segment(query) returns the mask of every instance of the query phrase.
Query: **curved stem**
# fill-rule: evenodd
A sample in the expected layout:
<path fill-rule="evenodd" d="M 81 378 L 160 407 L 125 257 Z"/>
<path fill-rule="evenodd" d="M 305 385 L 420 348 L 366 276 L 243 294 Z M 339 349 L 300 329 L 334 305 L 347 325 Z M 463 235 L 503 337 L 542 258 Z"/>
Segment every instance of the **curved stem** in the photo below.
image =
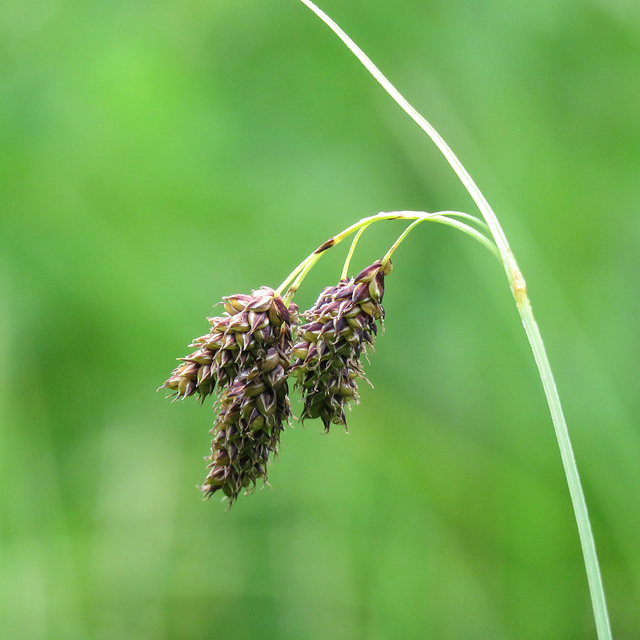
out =
<path fill-rule="evenodd" d="M 481 233 L 465 224 L 448 218 L 458 217 L 482 224 L 480 220 L 469 214 L 455 211 L 444 211 L 432 213 L 411 211 L 399 211 L 395 212 L 381 212 L 376 215 L 363 218 L 328 240 L 319 247 L 296 267 L 275 291 L 276 295 L 280 295 L 289 286 L 284 299 L 285 304 L 288 305 L 306 276 L 324 253 L 330 248 L 341 242 L 347 237 L 356 231 L 360 233 L 370 225 L 376 222 L 384 220 L 432 220 L 458 228 L 479 240 L 495 253 L 496 249 Z"/>
<path fill-rule="evenodd" d="M 417 219 L 408 226 L 398 238 L 385 255 L 381 260 L 381 264 L 384 266 L 390 259 L 393 254 L 402 242 L 417 225 L 424 221 L 422 219 Z"/>
<path fill-rule="evenodd" d="M 536 361 L 554 426 L 576 519 L 592 600 L 592 604 L 598 637 L 601 640 L 611 640 L 612 636 L 604 590 L 592 531 L 585 499 L 573 450 L 555 381 L 537 323 L 534 318 L 530 302 L 525 292 L 518 305 L 518 310 Z"/>
<path fill-rule="evenodd" d="M 477 240 L 492 252 L 494 256 L 500 260 L 500 255 L 494 243 L 480 232 L 466 224 L 452 218 L 450 214 L 463 215 L 459 212 L 443 212 L 419 218 L 409 225 L 392 246 L 380 262 L 384 265 L 388 261 L 399 246 L 414 228 L 419 224 L 426 221 L 434 222 L 446 225 L 457 229 Z M 471 216 L 467 216 L 477 222 L 482 222 Z M 467 217 L 466 213 L 463 217 Z"/>
<path fill-rule="evenodd" d="M 362 227 L 356 234 L 354 238 L 350 247 L 349 252 L 345 261 L 341 275 L 341 280 L 347 279 L 348 275 L 348 271 L 355 249 L 360 238 L 366 229 L 368 227 Z"/>
<path fill-rule="evenodd" d="M 288 307 L 300 285 L 309 272 L 322 256 L 322 253 L 314 253 L 302 263 L 302 267 L 299 271 L 299 273 L 289 288 L 283 299 L 285 305 Z M 276 295 L 279 295 L 280 288 L 276 291 Z"/>
<path fill-rule="evenodd" d="M 337 244 L 354 232 L 378 220 L 402 219 L 403 215 L 399 215 L 394 212 L 393 214 L 380 213 L 374 216 L 370 216 L 362 219 L 327 241 L 319 247 L 296 267 L 276 290 L 276 295 L 280 295 L 289 284 L 294 281 L 290 288 L 300 284 L 301 280 L 300 275 L 310 261 L 313 265 L 325 251 Z M 304 273 L 306 274 L 311 267 Z M 400 212 L 402 214 L 407 212 Z"/>
<path fill-rule="evenodd" d="M 485 197 L 455 154 L 431 124 L 410 104 L 345 32 L 310 0 L 300 0 L 335 33 L 397 104 L 402 108 L 431 139 L 441 152 L 473 199 L 484 218 L 496 243 L 519 313 L 537 365 L 556 434 L 574 511 L 584 559 L 597 632 L 598 640 L 611 640 L 612 636 L 603 585 L 594 541 L 585 500 L 571 443 L 552 372 L 537 324 L 533 316 L 526 289 L 526 283 L 514 257 L 500 223 Z"/>
<path fill-rule="evenodd" d="M 457 229 L 477 240 L 492 252 L 495 257 L 499 260 L 501 260 L 500 254 L 494 242 L 478 231 L 466 224 L 454 219 L 447 215 L 435 215 L 427 220 L 450 226 Z"/>
<path fill-rule="evenodd" d="M 390 96 L 434 142 L 459 178 L 477 205 L 491 231 L 499 250 L 510 281 L 513 272 L 519 271 L 505 235 L 491 207 L 470 175 L 452 150 L 432 125 L 411 105 L 349 36 L 325 13 L 321 10 L 310 0 L 299 0 L 323 21 L 342 41 Z"/>

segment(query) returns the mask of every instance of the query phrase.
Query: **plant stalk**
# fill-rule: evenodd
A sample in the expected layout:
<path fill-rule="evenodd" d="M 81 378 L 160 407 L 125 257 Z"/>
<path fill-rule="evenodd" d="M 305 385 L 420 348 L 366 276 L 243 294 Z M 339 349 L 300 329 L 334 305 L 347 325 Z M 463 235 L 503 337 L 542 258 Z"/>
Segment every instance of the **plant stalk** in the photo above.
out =
<path fill-rule="evenodd" d="M 585 499 L 566 423 L 552 372 L 537 323 L 534 318 L 527 294 L 525 281 L 514 257 L 500 223 L 485 197 L 455 154 L 431 124 L 411 105 L 346 33 L 328 16 L 309 0 L 300 0 L 335 33 L 390 96 L 431 139 L 441 152 L 473 199 L 484 218 L 496 243 L 520 316 L 536 362 L 554 427 L 575 516 L 582 549 L 592 603 L 598 640 L 611 640 L 612 636 L 602 579 Z"/>
<path fill-rule="evenodd" d="M 283 301 L 288 305 L 306 276 L 327 250 L 337 245 L 354 232 L 358 232 L 350 251 L 342 273 L 342 278 L 346 277 L 346 271 L 356 244 L 363 231 L 371 224 L 384 220 L 399 220 L 432 221 L 447 225 L 462 231 L 480 242 L 499 258 L 495 244 L 480 231 L 454 218 L 461 218 L 472 221 L 479 225 L 484 226 L 483 222 L 471 215 L 462 212 L 452 211 L 443 211 L 432 213 L 412 211 L 397 211 L 395 212 L 381 212 L 373 216 L 366 217 L 353 224 L 321 245 L 295 268 L 275 291 L 276 295 L 281 295 L 284 289 L 288 289 Z M 406 236 L 409 231 L 405 231 L 385 257 L 385 262 L 389 259 L 391 254 Z M 411 225 L 411 230 L 416 225 Z"/>

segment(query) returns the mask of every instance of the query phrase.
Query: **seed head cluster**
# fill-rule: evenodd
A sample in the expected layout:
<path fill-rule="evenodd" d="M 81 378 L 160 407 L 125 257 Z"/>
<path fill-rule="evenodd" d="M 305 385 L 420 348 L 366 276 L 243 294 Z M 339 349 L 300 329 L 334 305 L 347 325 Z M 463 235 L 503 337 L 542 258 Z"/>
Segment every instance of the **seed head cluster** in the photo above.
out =
<path fill-rule="evenodd" d="M 263 287 L 248 294 L 236 294 L 223 299 L 224 311 L 221 316 L 209 318 L 211 332 L 195 339 L 190 346 L 196 350 L 184 357 L 161 387 L 172 390 L 175 400 L 197 395 L 202 401 L 215 392 L 216 419 L 211 432 L 213 436 L 207 474 L 201 490 L 206 498 L 220 491 L 233 503 L 241 491 L 254 489 L 259 480 L 267 481 L 269 461 L 278 453 L 281 432 L 291 416 L 288 377 L 294 374 L 305 403 L 301 418 L 321 418 L 327 431 L 332 423 L 346 426 L 345 407 L 351 401 L 358 401 L 356 379 L 365 377 L 359 359 L 372 344 L 385 314 L 381 304 L 384 291 L 384 277 L 391 271 L 391 263 L 378 261 L 353 278 L 344 280 L 324 290 L 313 307 L 303 314 L 303 323 L 298 325 L 298 309 L 294 303 L 287 304 L 272 288 Z"/>
<path fill-rule="evenodd" d="M 359 357 L 372 345 L 377 334 L 377 323 L 384 320 L 384 310 L 381 304 L 384 292 L 384 277 L 391 271 L 391 263 L 387 262 L 383 267 L 379 261 L 361 271 L 355 278 L 341 280 L 337 285 L 324 290 L 313 307 L 304 313 L 305 324 L 298 328 L 298 339 L 292 351 L 294 362 L 292 370 L 304 400 L 302 419 L 320 417 L 327 432 L 332 423 L 346 426 L 345 406 L 351 401 L 358 403 L 357 378 L 365 378 Z"/>
<path fill-rule="evenodd" d="M 283 424 L 291 415 L 287 381 L 292 343 L 291 320 L 296 311 L 295 306 L 286 307 L 281 297 L 268 287 L 262 287 L 251 295 L 237 294 L 224 299 L 225 312 L 222 317 L 209 318 L 212 328 L 209 334 L 196 339 L 191 345 L 199 349 L 185 358 L 162 387 L 176 390 L 176 400 L 197 393 L 203 399 L 218 386 L 217 419 L 211 432 L 213 436 L 207 476 L 201 489 L 207 498 L 220 490 L 228 497 L 231 504 L 243 489 L 255 487 L 258 480 L 267 480 L 267 464 L 271 456 L 277 453 Z"/>

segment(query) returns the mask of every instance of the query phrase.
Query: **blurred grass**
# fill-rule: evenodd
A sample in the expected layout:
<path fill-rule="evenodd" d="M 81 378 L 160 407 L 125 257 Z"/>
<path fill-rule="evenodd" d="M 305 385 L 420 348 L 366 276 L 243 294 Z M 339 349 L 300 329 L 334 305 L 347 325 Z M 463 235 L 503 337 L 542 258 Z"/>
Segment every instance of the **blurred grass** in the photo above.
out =
<path fill-rule="evenodd" d="M 189 403 L 171 405 L 155 392 L 221 295 L 279 283 L 295 264 L 322 241 L 364 215 L 392 209 L 471 209 L 471 203 L 436 152 L 319 23 L 295 0 L 268 2 L 6 0 L 0 8 L 0 580 L 0 626 L 6 639 L 337 638 L 592 638 L 594 634 L 585 576 L 560 461 L 539 383 L 501 270 L 475 243 L 437 226 L 424 225 L 401 247 L 386 289 L 387 329 L 367 370 L 376 390 L 362 389 L 362 403 L 350 414 L 350 434 L 321 435 L 316 423 L 287 431 L 268 489 L 238 501 L 231 512 L 198 499 L 212 413 Z M 323 1 L 322 6 L 349 32 L 458 152 L 498 212 L 521 264 L 557 377 L 590 507 L 616 639 L 635 638 L 640 628 L 640 509 L 638 355 L 640 208 L 640 10 L 631 1 L 444 2 Z M 380 256 L 402 229 L 391 223 L 366 232 L 353 270 Z M 319 264 L 298 296 L 303 307 L 339 275 L 343 249 Z"/>

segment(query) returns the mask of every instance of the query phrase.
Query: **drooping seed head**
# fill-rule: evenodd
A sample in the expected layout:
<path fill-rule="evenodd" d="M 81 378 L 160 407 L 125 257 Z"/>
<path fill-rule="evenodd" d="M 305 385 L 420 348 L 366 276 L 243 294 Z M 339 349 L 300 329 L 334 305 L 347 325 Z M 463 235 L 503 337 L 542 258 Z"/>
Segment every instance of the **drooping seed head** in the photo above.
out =
<path fill-rule="evenodd" d="M 207 476 L 201 488 L 206 498 L 221 490 L 228 498 L 230 506 L 243 489 L 252 490 L 260 480 L 267 481 L 267 466 L 270 459 L 278 450 L 281 433 L 291 414 L 287 379 L 289 374 L 292 343 L 292 320 L 298 309 L 293 303 L 288 309 L 281 298 L 271 289 L 263 286 L 232 318 L 246 314 L 247 329 L 243 318 L 233 325 L 243 330 L 236 333 L 236 345 L 239 332 L 243 337 L 233 364 L 236 368 L 233 380 L 223 386 L 219 400 L 217 419 L 211 432 L 213 436 Z"/>
<path fill-rule="evenodd" d="M 255 369 L 240 373 L 232 385 L 225 390 L 221 397 L 218 417 L 211 432 L 213 436 L 208 467 L 209 471 L 202 488 L 205 497 L 209 497 L 218 491 L 222 491 L 231 505 L 241 491 L 254 488 L 259 480 L 267 481 L 267 466 L 271 457 L 277 454 L 281 433 L 291 414 L 286 380 L 288 367 L 279 364 L 280 371 L 274 370 L 278 375 L 259 374 L 258 381 L 248 381 Z"/>
<path fill-rule="evenodd" d="M 291 414 L 287 380 L 289 373 L 292 342 L 292 321 L 297 316 L 297 305 L 287 305 L 270 287 L 263 287 L 250 294 L 238 294 L 223 298 L 224 312 L 220 317 L 207 318 L 212 326 L 209 334 L 196 338 L 191 345 L 197 350 L 185 357 L 162 387 L 174 391 L 175 400 L 196 394 L 203 399 L 217 390 L 219 398 L 214 406 L 217 412 L 208 464 L 209 471 L 202 488 L 206 498 L 220 490 L 227 496 L 231 505 L 243 489 L 252 489 L 260 479 L 267 481 L 267 464 L 271 456 L 277 453 L 281 433 Z"/>
<path fill-rule="evenodd" d="M 208 334 L 195 339 L 190 346 L 197 347 L 196 351 L 179 359 L 182 363 L 172 371 L 171 375 L 161 387 L 174 391 L 174 399 L 180 399 L 196 394 L 203 400 L 215 390 L 216 385 L 221 386 L 231 383 L 242 369 L 249 366 L 264 354 L 266 345 L 274 336 L 279 337 L 279 327 L 286 321 L 290 337 L 290 316 L 298 310 L 293 304 L 288 310 L 280 297 L 275 295 L 273 290 L 263 286 L 251 295 L 239 294 L 223 298 L 224 312 L 222 316 L 207 318 L 212 327 Z"/>
<path fill-rule="evenodd" d="M 377 323 L 383 323 L 384 311 L 381 303 L 384 293 L 384 278 L 391 270 L 390 260 L 383 265 L 378 261 L 361 271 L 355 278 L 341 280 L 336 286 L 328 287 L 322 292 L 314 306 L 304 313 L 306 323 L 299 327 L 298 334 L 299 338 L 292 350 L 294 364 L 292 370 L 297 379 L 297 386 L 302 392 L 304 403 L 302 418 L 321 418 L 327 431 L 331 424 L 340 424 L 346 427 L 345 407 L 352 401 L 358 403 L 357 378 L 366 379 L 360 363 L 360 356 L 372 345 L 377 334 Z"/>

